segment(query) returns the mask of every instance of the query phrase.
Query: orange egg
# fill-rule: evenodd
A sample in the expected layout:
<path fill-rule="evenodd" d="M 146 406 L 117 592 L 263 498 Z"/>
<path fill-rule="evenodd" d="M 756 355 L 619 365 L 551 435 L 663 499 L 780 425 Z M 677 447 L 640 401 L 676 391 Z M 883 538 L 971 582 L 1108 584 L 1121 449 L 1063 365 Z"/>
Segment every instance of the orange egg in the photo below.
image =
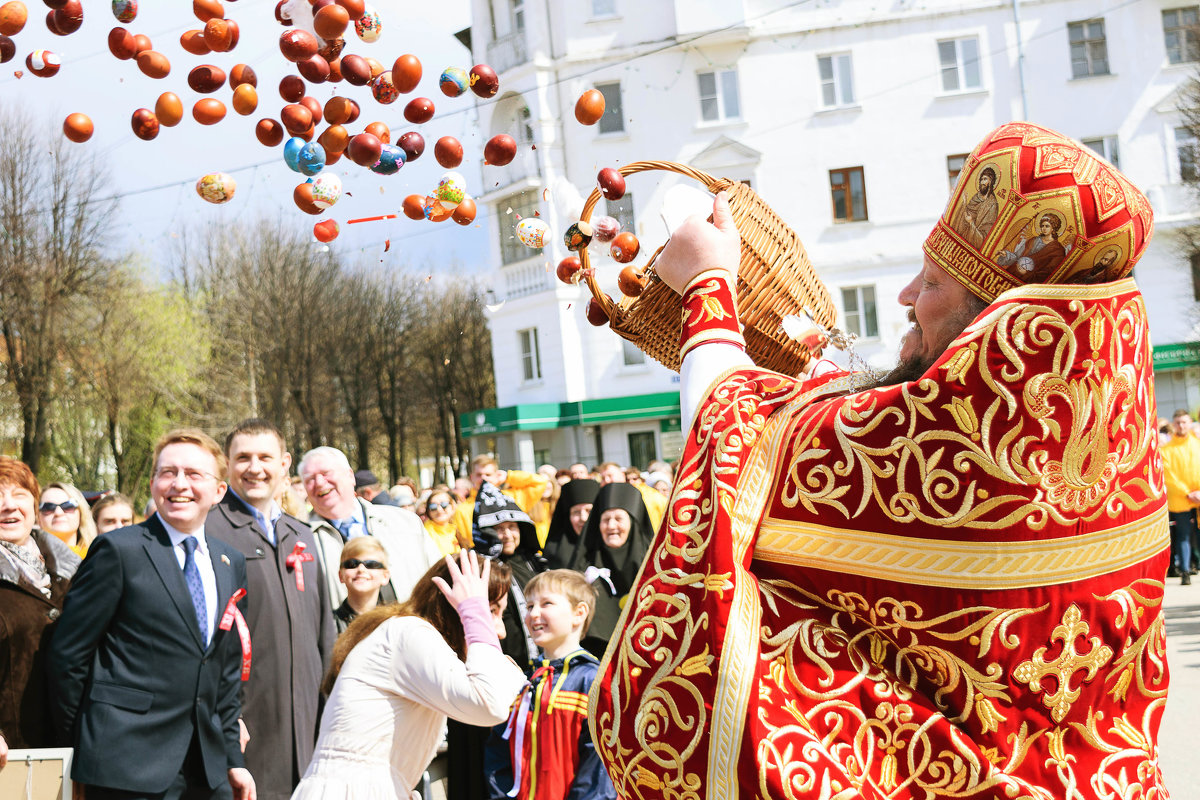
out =
<path fill-rule="evenodd" d="M 313 200 L 313 184 L 305 182 L 295 187 L 293 197 L 295 203 L 303 212 L 313 215 L 318 215 L 323 213 L 323 209 L 317 206 Z"/>
<path fill-rule="evenodd" d="M 338 96 L 334 96 L 327 101 L 324 106 L 323 113 L 324 119 L 329 123 L 333 125 L 340 125 L 346 123 L 350 118 L 352 110 L 351 101 L 344 97 Z"/>
<path fill-rule="evenodd" d="M 293 135 L 297 135 L 313 127 L 314 121 L 309 109 L 298 103 L 286 104 L 281 111 L 280 118 L 285 128 Z"/>
<path fill-rule="evenodd" d="M 477 210 L 476 204 L 473 199 L 468 197 L 463 200 L 456 206 L 451 215 L 453 221 L 460 225 L 466 226 L 473 222 L 476 216 Z"/>
<path fill-rule="evenodd" d="M 226 52 L 233 48 L 235 32 L 229 21 L 217 18 L 206 21 L 203 33 L 205 42 L 215 52 Z"/>
<path fill-rule="evenodd" d="M 172 127 L 178 124 L 182 119 L 184 111 L 180 98 L 174 92 L 165 92 L 158 97 L 155 106 L 155 115 L 161 124 L 168 127 Z"/>
<path fill-rule="evenodd" d="M 406 93 L 413 91 L 417 87 L 422 75 L 422 66 L 420 61 L 415 55 L 405 54 L 396 59 L 391 70 L 393 83 L 399 92 Z"/>
<path fill-rule="evenodd" d="M 247 116 L 255 112 L 257 108 L 258 100 L 257 92 L 254 86 L 248 83 L 244 83 L 236 87 L 233 93 L 231 102 L 236 113 L 243 116 Z"/>
<path fill-rule="evenodd" d="M 429 217 L 431 221 L 436 223 L 445 221 L 451 217 L 453 210 L 445 206 L 440 202 L 435 202 L 432 207 Z"/>
<path fill-rule="evenodd" d="M 276 120 L 269 118 L 260 119 L 256 126 L 255 133 L 258 140 L 265 146 L 272 147 L 276 146 L 283 141 L 285 131 L 282 125 Z"/>
<path fill-rule="evenodd" d="M 135 36 L 122 26 L 116 26 L 108 34 L 108 46 L 112 55 L 121 60 L 131 59 L 136 55 L 137 47 Z"/>
<path fill-rule="evenodd" d="M 405 197 L 402 204 L 402 212 L 411 219 L 416 220 L 421 220 L 425 218 L 424 209 L 423 211 L 424 200 L 423 196 L 418 194 L 412 194 Z"/>
<path fill-rule="evenodd" d="M 344 33 L 350 21 L 349 13 L 343 7 L 334 3 L 323 7 L 316 12 L 313 21 L 313 26 L 317 35 L 327 40 L 335 39 Z"/>
<path fill-rule="evenodd" d="M 230 72 L 230 83 L 231 87 L 235 88 L 243 84 L 248 84 L 255 87 L 257 86 L 257 77 L 255 72 L 252 67 L 244 63 L 235 65 Z"/>
<path fill-rule="evenodd" d="M 595 89 L 589 89 L 579 97 L 575 106 L 575 116 L 578 122 L 585 125 L 592 125 L 599 121 L 605 112 L 605 100 L 603 94 Z"/>
<path fill-rule="evenodd" d="M 318 138 L 318 141 L 326 151 L 327 156 L 331 154 L 343 152 L 348 144 L 349 140 L 349 134 L 347 130 L 344 126 L 338 124 L 329 126 Z"/>
<path fill-rule="evenodd" d="M 309 110 L 314 123 L 319 122 L 322 118 L 323 109 L 320 103 L 314 98 L 310 96 L 305 96 L 300 99 L 299 103 Z"/>
<path fill-rule="evenodd" d="M 153 50 L 147 50 L 138 54 L 137 63 L 140 70 L 149 77 L 155 79 L 160 79 L 169 75 L 171 67 L 169 60 L 162 54 Z"/>
<path fill-rule="evenodd" d="M 380 61 L 367 56 L 366 61 L 369 67 L 370 73 L 370 79 L 372 80 L 378 77 L 386 70 Z"/>
<path fill-rule="evenodd" d="M 197 29 L 193 29 L 184 32 L 180 37 L 180 43 L 182 48 L 189 53 L 196 55 L 205 55 L 213 51 L 205 41 L 203 31 Z"/>
<path fill-rule="evenodd" d="M 364 131 L 373 135 L 379 139 L 383 144 L 390 144 L 390 129 L 385 123 L 378 121 L 369 123 L 365 126 Z"/>
<path fill-rule="evenodd" d="M 203 125 L 211 125 L 221 121 L 226 116 L 226 107 L 221 101 L 214 98 L 205 98 L 196 102 L 193 107 L 193 118 L 199 123 Z"/>
<path fill-rule="evenodd" d="M 153 46 L 150 38 L 143 34 L 135 34 L 134 39 L 135 47 L 134 45 L 133 57 L 153 48 Z"/>
<path fill-rule="evenodd" d="M 86 142 L 93 135 L 94 127 L 92 120 L 86 115 L 81 113 L 76 112 L 68 115 L 65 120 L 63 126 L 64 134 L 70 141 L 78 143 Z"/>
<path fill-rule="evenodd" d="M 0 6 L 0 35 L 13 36 L 20 32 L 26 24 L 28 17 L 28 11 L 24 3 L 19 0 L 12 0 Z"/>
<path fill-rule="evenodd" d="M 203 23 L 215 18 L 220 19 L 225 17 L 225 11 L 223 5 L 219 0 L 193 0 L 193 12 L 198 19 Z"/>

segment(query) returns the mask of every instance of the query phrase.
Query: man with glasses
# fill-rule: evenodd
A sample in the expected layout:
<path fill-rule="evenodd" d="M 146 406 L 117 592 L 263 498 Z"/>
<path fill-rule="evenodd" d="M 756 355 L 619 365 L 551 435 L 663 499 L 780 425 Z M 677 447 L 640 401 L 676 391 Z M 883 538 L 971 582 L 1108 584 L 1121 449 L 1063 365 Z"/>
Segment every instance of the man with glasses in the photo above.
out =
<path fill-rule="evenodd" d="M 323 569 L 333 608 L 346 599 L 346 588 L 337 578 L 341 552 L 345 543 L 360 536 L 372 536 L 378 539 L 387 554 L 392 567 L 390 579 L 382 588 L 380 603 L 402 602 L 408 598 L 412 587 L 428 568 L 441 559 L 441 555 L 430 537 L 426 534 L 419 518 L 411 510 L 369 503 L 356 496 L 354 473 L 344 453 L 336 448 L 322 446 L 309 451 L 302 457 L 298 471 L 303 482 L 313 509 L 309 522 L 317 542 L 317 557 Z"/>
<path fill-rule="evenodd" d="M 246 768 L 239 743 L 240 681 L 248 669 L 249 643 L 237 604 L 246 588 L 245 559 L 236 549 L 206 534 L 207 514 L 226 492 L 224 456 L 216 442 L 199 430 L 183 429 L 166 434 L 155 447 L 152 492 L 158 511 L 150 520 L 100 536 L 72 582 L 49 652 L 52 712 L 60 736 L 73 744 L 72 779 L 85 787 L 87 800 L 110 798 L 219 798 L 256 799 L 254 780 Z"/>
<path fill-rule="evenodd" d="M 336 633 L 327 586 L 316 558 L 316 541 L 307 524 L 282 512 L 277 500 L 288 480 L 291 459 L 279 429 L 267 420 L 254 418 L 239 422 L 225 438 L 229 489 L 210 515 L 207 526 L 211 535 L 236 547 L 246 558 L 249 605 L 247 620 L 254 647 L 254 668 L 245 686 L 243 719 L 250 737 L 245 750 L 246 764 L 255 777 L 260 800 L 288 800 L 311 759 L 317 734 L 321 678 L 329 665 Z"/>

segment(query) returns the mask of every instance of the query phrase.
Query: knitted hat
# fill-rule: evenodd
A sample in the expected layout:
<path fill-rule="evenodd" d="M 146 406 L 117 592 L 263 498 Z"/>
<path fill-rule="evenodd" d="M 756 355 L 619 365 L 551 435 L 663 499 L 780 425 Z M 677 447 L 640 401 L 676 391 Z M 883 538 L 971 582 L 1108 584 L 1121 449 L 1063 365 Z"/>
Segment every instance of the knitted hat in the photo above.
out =
<path fill-rule="evenodd" d="M 1008 123 L 989 134 L 968 157 L 947 207 L 923 245 L 926 256 L 986 302 L 1014 286 L 1037 283 L 1082 284 L 1109 282 L 1130 274 L 1153 234 L 1153 217 L 1149 201 L 1118 170 L 1087 147 L 1056 132 L 1028 123 Z"/>
<path fill-rule="evenodd" d="M 536 549 L 536 529 L 529 515 L 519 507 L 516 502 L 504 494 L 496 487 L 484 481 L 478 492 L 474 509 L 472 531 L 476 549 L 489 556 L 498 556 L 502 548 L 494 526 L 504 522 L 517 522 L 523 544 L 531 537 Z"/>

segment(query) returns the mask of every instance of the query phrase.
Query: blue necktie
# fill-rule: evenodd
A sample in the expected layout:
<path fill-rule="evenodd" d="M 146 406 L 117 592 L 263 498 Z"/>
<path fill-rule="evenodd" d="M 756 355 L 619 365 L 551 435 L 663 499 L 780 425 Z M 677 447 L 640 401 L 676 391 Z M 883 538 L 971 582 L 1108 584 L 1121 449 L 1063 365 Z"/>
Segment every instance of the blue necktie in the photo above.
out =
<path fill-rule="evenodd" d="M 335 521 L 334 524 L 339 531 L 344 541 L 349 541 L 354 520 L 352 519 Z"/>
<path fill-rule="evenodd" d="M 183 571 L 197 618 L 202 641 L 207 645 L 208 641 L 208 630 L 207 607 L 204 588 L 195 558 L 195 553 L 198 546 L 198 540 L 193 536 L 187 536 L 183 541 L 186 553 Z"/>

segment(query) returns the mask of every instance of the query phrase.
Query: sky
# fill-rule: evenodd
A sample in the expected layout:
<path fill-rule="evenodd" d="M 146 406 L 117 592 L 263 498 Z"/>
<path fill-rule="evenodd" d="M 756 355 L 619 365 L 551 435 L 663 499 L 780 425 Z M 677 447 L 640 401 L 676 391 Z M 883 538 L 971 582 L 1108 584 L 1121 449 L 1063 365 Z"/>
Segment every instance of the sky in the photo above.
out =
<path fill-rule="evenodd" d="M 66 143 L 67 151 L 96 156 L 110 173 L 109 193 L 122 198 L 116 217 L 109 222 L 116 250 L 137 252 L 164 276 L 184 230 L 203 229 L 210 221 L 220 225 L 251 225 L 260 218 L 280 216 L 310 233 L 313 222 L 333 217 L 341 226 L 341 236 L 329 245 L 350 260 L 436 268 L 456 263 L 467 272 L 479 271 L 487 249 L 482 220 L 470 226 L 400 219 L 347 225 L 349 219 L 397 213 L 406 194 L 430 194 L 445 171 L 433 158 L 434 142 L 443 134 L 458 137 L 466 149 L 462 172 L 471 194 L 477 194 L 484 141 L 476 131 L 475 95 L 446 98 L 436 86 L 441 71 L 448 66 L 472 67 L 470 53 L 452 35 L 470 24 L 469 0 L 439 0 L 420 4 L 396 0 L 376 0 L 374 5 L 383 21 L 382 37 L 368 45 L 348 29 L 345 52 L 374 57 L 388 68 L 399 55 L 410 52 L 422 60 L 424 74 L 417 89 L 389 106 L 376 103 L 368 88 L 341 83 L 309 84 L 307 93 L 322 103 L 337 93 L 357 100 L 363 112 L 349 132 L 358 133 L 367 122 L 381 120 L 392 129 L 393 142 L 403 131 L 416 130 L 426 138 L 426 153 L 393 176 L 379 176 L 345 158 L 328 168 L 341 177 L 346 195 L 321 217 L 308 216 L 293 205 L 293 188 L 306 179 L 283 164 L 283 147 L 266 148 L 257 141 L 253 130 L 260 117 L 278 118 L 283 102 L 277 89 L 281 78 L 296 71 L 279 53 L 278 38 L 286 29 L 274 21 L 275 0 L 230 0 L 225 3 L 226 18 L 236 20 L 242 33 L 232 52 L 195 56 L 183 51 L 178 38 L 186 30 L 203 27 L 185 0 L 141 0 L 137 18 L 126 26 L 133 34 L 144 33 L 171 62 L 171 74 L 157 81 L 142 74 L 134 61 L 119 61 L 107 49 L 107 34 L 118 23 L 107 2 L 87 1 L 83 26 L 68 37 L 55 36 L 45 28 L 46 7 L 38 0 L 26 0 L 30 21 L 14 38 L 18 55 L 0 68 L 0 104 L 17 103 L 45 122 L 51 135 L 61 136 L 62 122 L 70 112 L 86 113 L 95 122 L 95 135 L 85 144 Z M 197 94 L 187 86 L 188 71 L 202 64 L 213 64 L 228 72 L 238 63 L 247 63 L 257 72 L 259 105 L 256 113 L 242 118 L 233 111 L 229 84 L 209 96 Z M 152 108 L 163 91 L 175 92 L 185 104 L 184 120 L 174 128 L 162 127 L 156 139 L 146 142 L 134 136 L 129 119 L 137 108 Z M 194 184 L 202 175 L 219 171 L 231 174 L 238 183 L 234 199 L 222 205 L 210 205 L 197 195 Z M 61 55 L 64 65 L 53 78 L 37 78 L 24 66 L 25 55 L 41 47 Z M 191 117 L 191 104 L 205 96 L 218 98 L 229 108 L 226 118 L 214 126 L 202 126 Z M 438 111 L 430 122 L 415 127 L 402 119 L 405 102 L 418 95 L 432 98 Z"/>

